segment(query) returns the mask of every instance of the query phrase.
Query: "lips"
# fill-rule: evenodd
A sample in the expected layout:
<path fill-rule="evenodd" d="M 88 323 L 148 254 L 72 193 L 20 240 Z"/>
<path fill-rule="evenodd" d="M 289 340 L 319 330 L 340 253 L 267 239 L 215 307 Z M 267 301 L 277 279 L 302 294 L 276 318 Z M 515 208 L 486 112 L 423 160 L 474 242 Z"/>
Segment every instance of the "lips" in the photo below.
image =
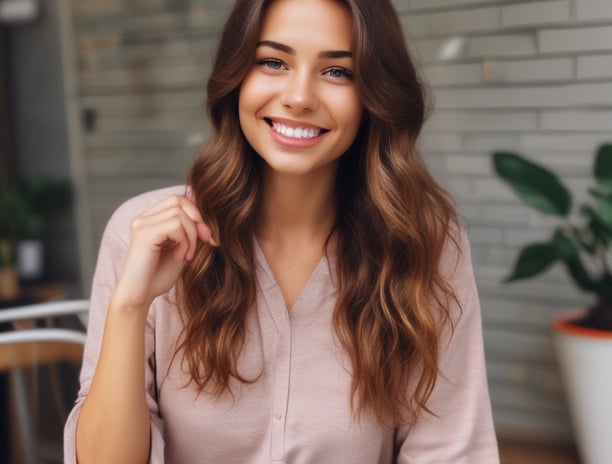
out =
<path fill-rule="evenodd" d="M 307 124 L 283 120 L 265 118 L 266 123 L 273 129 L 273 131 L 285 137 L 293 139 L 313 139 L 317 137 L 328 130 Z"/>

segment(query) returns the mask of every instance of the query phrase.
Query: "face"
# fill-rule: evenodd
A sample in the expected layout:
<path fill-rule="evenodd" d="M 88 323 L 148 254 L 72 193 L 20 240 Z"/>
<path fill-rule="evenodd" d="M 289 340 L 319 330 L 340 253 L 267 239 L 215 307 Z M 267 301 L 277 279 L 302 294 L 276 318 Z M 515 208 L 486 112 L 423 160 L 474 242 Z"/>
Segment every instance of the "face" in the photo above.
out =
<path fill-rule="evenodd" d="M 250 144 L 266 163 L 269 169 L 279 173 L 301 175 L 335 169 L 338 159 L 351 145 L 359 129 L 363 110 L 353 77 L 354 66 L 351 47 L 352 17 L 346 6 L 335 0 L 272 0 L 267 9 L 252 68 L 242 83 L 239 99 L 239 117 L 242 130 Z"/>

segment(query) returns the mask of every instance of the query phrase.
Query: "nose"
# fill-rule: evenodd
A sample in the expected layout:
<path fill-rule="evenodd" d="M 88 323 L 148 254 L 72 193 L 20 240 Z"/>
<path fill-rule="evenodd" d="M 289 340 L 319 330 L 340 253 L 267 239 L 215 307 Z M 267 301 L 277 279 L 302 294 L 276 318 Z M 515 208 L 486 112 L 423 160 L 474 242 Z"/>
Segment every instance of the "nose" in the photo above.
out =
<path fill-rule="evenodd" d="M 287 79 L 281 97 L 281 104 L 290 110 L 295 113 L 300 113 L 306 111 L 314 111 L 318 109 L 319 105 L 319 101 L 316 90 L 316 84 L 312 78 L 308 73 L 295 71 Z"/>

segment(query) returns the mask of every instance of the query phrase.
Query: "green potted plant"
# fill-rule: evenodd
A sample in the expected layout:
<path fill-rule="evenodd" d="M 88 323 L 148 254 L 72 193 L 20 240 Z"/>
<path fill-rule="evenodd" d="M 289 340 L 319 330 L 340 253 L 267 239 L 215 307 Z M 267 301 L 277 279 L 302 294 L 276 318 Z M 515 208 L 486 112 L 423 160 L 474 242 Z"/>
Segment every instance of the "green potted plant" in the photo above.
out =
<path fill-rule="evenodd" d="M 56 215 L 69 206 L 71 199 L 71 186 L 69 181 L 65 179 L 58 179 L 42 175 L 35 175 L 23 179 L 5 189 L 2 193 L 0 201 L 0 239 L 6 244 L 3 259 L 5 267 L 17 268 L 21 277 L 27 279 L 34 279 L 42 276 L 43 260 L 42 233 L 45 225 L 51 217 Z"/>
<path fill-rule="evenodd" d="M 590 200 L 574 208 L 571 193 L 554 173 L 518 154 L 507 152 L 493 152 L 494 170 L 525 203 L 542 213 L 558 217 L 559 223 L 548 240 L 527 245 L 521 250 L 511 273 L 506 282 L 532 278 L 542 273 L 555 263 L 562 263 L 574 284 L 594 297 L 592 304 L 579 311 L 559 316 L 553 323 L 558 360 L 565 383 L 578 446 L 585 462 L 591 464 L 608 463 L 612 452 L 612 441 L 608 436 L 612 426 L 612 336 L 612 144 L 604 144 L 597 148 L 593 170 L 594 184 L 589 190 Z"/>

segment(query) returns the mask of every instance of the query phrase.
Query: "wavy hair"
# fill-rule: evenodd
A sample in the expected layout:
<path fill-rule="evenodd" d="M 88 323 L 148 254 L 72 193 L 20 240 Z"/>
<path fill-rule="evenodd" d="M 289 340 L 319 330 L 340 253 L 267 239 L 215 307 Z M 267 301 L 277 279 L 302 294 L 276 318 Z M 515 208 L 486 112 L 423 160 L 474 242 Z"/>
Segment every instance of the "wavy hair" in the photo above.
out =
<path fill-rule="evenodd" d="M 340 0 L 352 11 L 354 74 L 366 116 L 354 143 L 340 159 L 336 184 L 337 218 L 333 233 L 337 234 L 337 301 L 333 317 L 334 331 L 352 363 L 351 401 L 355 415 L 369 409 L 382 426 L 413 422 L 421 409 L 431 412 L 426 405 L 439 373 L 438 362 L 442 325 L 450 321 L 449 308 L 455 294 L 437 268 L 446 242 L 457 242 L 453 235 L 457 221 L 453 204 L 424 167 L 415 144 L 425 120 L 428 107 L 424 87 L 407 50 L 396 13 L 389 0 Z M 241 132 L 237 109 L 240 85 L 252 65 L 268 0 L 238 0 L 223 30 L 208 87 L 207 111 L 212 125 L 212 135 L 190 171 L 187 181 L 195 200 L 220 247 L 198 246 L 195 258 L 186 265 L 177 284 L 177 295 L 184 326 L 178 349 L 199 392 L 218 394 L 231 389 L 232 378 L 244 383 L 256 381 L 242 377 L 236 366 L 244 344 L 246 313 L 254 307 L 256 291 L 253 245 L 253 224 L 260 195 L 261 179 L 258 158 Z"/>

